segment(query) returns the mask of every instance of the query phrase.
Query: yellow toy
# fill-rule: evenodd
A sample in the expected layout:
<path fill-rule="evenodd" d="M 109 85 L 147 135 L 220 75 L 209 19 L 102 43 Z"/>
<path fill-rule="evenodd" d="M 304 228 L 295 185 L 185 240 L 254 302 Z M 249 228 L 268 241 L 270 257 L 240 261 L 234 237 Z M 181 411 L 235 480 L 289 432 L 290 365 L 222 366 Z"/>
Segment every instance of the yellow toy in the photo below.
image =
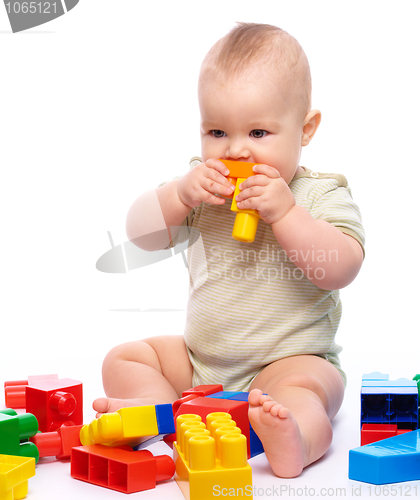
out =
<path fill-rule="evenodd" d="M 25 498 L 28 493 L 28 479 L 35 476 L 35 459 L 33 458 L 5 455 L 0 455 L 0 500 L 19 500 Z"/>
<path fill-rule="evenodd" d="M 99 418 L 94 420 L 89 424 L 83 426 L 80 432 L 80 440 L 83 446 L 94 444 L 103 444 L 115 446 L 126 445 L 135 445 L 139 443 L 141 437 L 150 436 L 155 436 L 159 434 L 155 406 L 125 407 L 114 413 L 103 414 Z"/>
<path fill-rule="evenodd" d="M 201 416 L 184 414 L 177 417 L 176 428 L 177 440 L 174 444 L 174 458 L 176 470 L 175 478 L 179 487 L 187 500 L 213 500 L 217 496 L 227 497 L 231 496 L 252 498 L 252 471 L 247 461 L 247 447 L 246 438 L 228 413 L 219 412 L 207 414 L 206 425 L 201 420 Z"/>
<path fill-rule="evenodd" d="M 252 169 L 255 163 L 226 160 L 220 160 L 228 168 L 230 172 L 227 178 L 235 187 L 234 195 L 231 195 L 232 201 L 231 210 L 237 212 L 233 229 L 232 236 L 236 240 L 244 242 L 253 242 L 256 234 L 259 217 L 257 210 L 239 210 L 236 203 L 236 196 L 240 193 L 239 186 L 240 184 L 249 177 L 255 174 Z"/>

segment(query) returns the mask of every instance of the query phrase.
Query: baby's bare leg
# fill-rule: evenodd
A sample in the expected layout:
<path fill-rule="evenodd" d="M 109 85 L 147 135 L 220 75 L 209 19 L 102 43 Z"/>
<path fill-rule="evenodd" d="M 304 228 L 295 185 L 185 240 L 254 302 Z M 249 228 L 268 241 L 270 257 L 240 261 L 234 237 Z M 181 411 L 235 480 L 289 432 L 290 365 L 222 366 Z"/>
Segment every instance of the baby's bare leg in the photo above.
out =
<path fill-rule="evenodd" d="M 192 367 L 189 360 L 183 336 L 161 336 L 138 341 L 131 342 L 120 345 L 112 349 L 105 358 L 102 370 L 104 390 L 108 398 L 100 398 L 94 401 L 93 408 L 99 413 L 113 412 L 124 406 L 136 406 L 150 404 L 172 403 L 181 396 L 182 391 L 191 388 L 192 380 Z"/>
<path fill-rule="evenodd" d="M 249 398 L 250 406 L 249 417 L 254 429 L 262 441 L 269 462 L 274 472 L 281 477 L 294 477 L 300 474 L 303 468 L 322 457 L 328 449 L 332 440 L 332 429 L 330 421 L 338 411 L 341 405 L 344 393 L 344 384 L 338 371 L 331 363 L 317 356 L 306 355 L 286 358 L 273 363 L 265 368 L 253 381 Z M 263 392 L 269 396 L 262 396 Z"/>

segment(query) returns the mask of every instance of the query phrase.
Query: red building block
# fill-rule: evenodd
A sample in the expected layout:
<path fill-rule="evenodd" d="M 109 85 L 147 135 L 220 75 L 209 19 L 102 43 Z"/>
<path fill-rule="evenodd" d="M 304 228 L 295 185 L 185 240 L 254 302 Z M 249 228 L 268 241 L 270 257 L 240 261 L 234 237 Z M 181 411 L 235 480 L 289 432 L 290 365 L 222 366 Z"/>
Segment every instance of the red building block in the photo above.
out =
<path fill-rule="evenodd" d="M 40 457 L 55 457 L 59 460 L 70 459 L 72 448 L 81 446 L 80 437 L 80 431 L 83 426 L 82 425 L 70 426 L 64 425 L 53 432 L 39 433 L 30 439 L 38 448 Z"/>
<path fill-rule="evenodd" d="M 64 424 L 71 425 L 79 425 L 83 424 L 83 404 L 82 383 L 78 381 L 70 379 L 63 379 L 45 378 L 40 377 L 35 381 L 26 387 L 26 411 L 35 415 L 39 424 L 39 430 L 42 432 L 50 432 L 56 430 Z"/>
<path fill-rule="evenodd" d="M 45 375 L 29 376 L 27 380 L 6 381 L 4 384 L 5 390 L 5 406 L 8 408 L 18 409 L 22 409 L 26 408 L 26 387 L 29 385 L 33 385 L 40 381 L 54 379 L 58 379 L 58 374 L 52 374 L 50 375 Z"/>
<path fill-rule="evenodd" d="M 71 476 L 80 480 L 122 492 L 131 493 L 155 488 L 157 482 L 163 481 L 172 478 L 175 472 L 175 464 L 171 457 L 164 455 L 154 457 L 150 451 L 146 450 L 134 451 L 126 447 L 110 447 L 103 445 L 90 445 L 73 448 L 71 455 Z"/>
<path fill-rule="evenodd" d="M 223 386 L 220 384 L 214 384 L 212 385 L 200 385 L 183 392 L 182 391 L 182 396 L 184 397 L 190 395 L 190 394 L 194 394 L 198 396 L 204 397 L 217 392 L 223 391 Z"/>
<path fill-rule="evenodd" d="M 242 433 L 246 436 L 248 453 L 248 458 L 250 458 L 250 435 L 248 413 L 249 406 L 248 402 L 223 399 L 219 399 L 203 397 L 199 397 L 181 404 L 175 416 L 175 418 L 183 414 L 199 414 L 204 422 L 208 414 L 215 412 L 225 412 L 230 414 L 236 423 L 236 426 L 240 428 Z"/>
<path fill-rule="evenodd" d="M 20 409 L 26 407 L 26 387 L 28 384 L 28 380 L 19 380 L 17 381 L 8 381 L 4 382 L 5 394 L 5 405 L 7 408 Z"/>
<path fill-rule="evenodd" d="M 223 390 L 223 386 L 220 384 L 215 384 L 213 385 L 203 385 L 197 386 L 186 391 L 182 392 L 182 398 L 177 400 L 172 404 L 174 417 L 175 417 L 177 413 L 180 406 L 185 402 L 190 401 L 198 397 L 204 397 L 209 395 L 214 394 Z"/>
<path fill-rule="evenodd" d="M 363 424 L 361 431 L 361 446 L 363 446 L 372 443 L 411 431 L 410 429 L 398 429 L 397 424 Z"/>

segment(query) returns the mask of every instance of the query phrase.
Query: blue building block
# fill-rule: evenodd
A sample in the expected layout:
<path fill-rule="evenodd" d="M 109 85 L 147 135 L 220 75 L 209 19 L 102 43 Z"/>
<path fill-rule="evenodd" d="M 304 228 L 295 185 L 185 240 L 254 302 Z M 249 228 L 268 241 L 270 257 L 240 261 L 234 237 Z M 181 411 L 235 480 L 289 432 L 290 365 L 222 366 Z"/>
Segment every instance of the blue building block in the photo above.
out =
<path fill-rule="evenodd" d="M 250 426 L 250 450 L 251 458 L 258 455 L 265 452 L 262 444 L 259 438 L 253 429 L 251 425 Z"/>
<path fill-rule="evenodd" d="M 170 434 L 175 432 L 175 428 L 173 412 L 171 404 L 161 404 L 155 406 L 156 416 L 159 434 Z"/>
<path fill-rule="evenodd" d="M 236 394 L 228 398 L 228 399 L 232 400 L 241 401 L 248 401 L 249 392 L 240 392 Z"/>
<path fill-rule="evenodd" d="M 362 382 L 365 381 L 384 381 L 389 380 L 389 375 L 387 374 L 383 374 L 379 372 L 370 372 L 372 373 L 362 375 Z"/>
<path fill-rule="evenodd" d="M 233 396 L 234 396 L 241 393 L 240 392 L 234 391 L 221 391 L 205 396 L 209 398 L 222 399 L 234 399 Z"/>
<path fill-rule="evenodd" d="M 133 447 L 135 451 L 143 449 L 147 447 L 156 442 L 158 442 L 165 438 L 167 435 L 175 433 L 175 425 L 173 413 L 172 406 L 171 404 L 161 404 L 159 405 L 155 405 L 155 410 L 157 423 L 159 434 L 148 439 Z"/>
<path fill-rule="evenodd" d="M 420 480 L 420 431 L 418 430 L 403 434 L 357 448 L 349 451 L 349 479 L 380 485 L 385 484 L 407 481 Z"/>
<path fill-rule="evenodd" d="M 374 371 L 372 374 L 364 375 L 362 380 L 361 397 L 361 425 L 374 423 L 391 424 L 396 424 L 399 428 L 414 430 L 418 428 L 418 411 L 419 395 L 417 385 L 415 381 L 402 378 L 394 381 L 388 380 L 388 375 L 384 375 Z"/>

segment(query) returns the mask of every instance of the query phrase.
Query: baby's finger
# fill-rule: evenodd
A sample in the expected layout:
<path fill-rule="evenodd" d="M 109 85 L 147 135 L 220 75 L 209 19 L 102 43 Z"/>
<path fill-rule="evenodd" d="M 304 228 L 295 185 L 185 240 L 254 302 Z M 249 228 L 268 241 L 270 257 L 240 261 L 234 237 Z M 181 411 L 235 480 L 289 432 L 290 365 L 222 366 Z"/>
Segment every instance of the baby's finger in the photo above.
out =
<path fill-rule="evenodd" d="M 200 198 L 203 202 L 216 205 L 220 205 L 225 203 L 225 199 L 220 196 L 216 195 L 220 193 L 213 192 L 208 189 L 204 187 L 202 187 L 202 193 L 200 196 Z"/>
<path fill-rule="evenodd" d="M 253 186 L 264 186 L 268 184 L 269 184 L 270 180 L 266 175 L 255 175 L 248 178 L 239 185 L 239 189 L 241 190 L 248 189 Z"/>
<path fill-rule="evenodd" d="M 264 164 L 258 164 L 253 167 L 253 171 L 258 174 L 262 174 L 267 176 L 268 177 L 273 178 L 277 178 L 281 177 L 280 174 L 277 169 L 268 165 Z"/>
<path fill-rule="evenodd" d="M 225 177 L 229 174 L 229 170 L 220 160 L 213 158 L 211 158 L 205 162 L 206 166 L 210 168 L 215 170 Z"/>
<path fill-rule="evenodd" d="M 218 161 L 219 160 L 214 160 L 214 164 L 212 159 L 207 161 L 206 166 L 209 161 L 210 165 L 214 165 L 215 167 L 210 166 L 206 171 L 205 176 L 224 187 L 223 191 L 217 194 L 227 195 L 227 196 L 231 195 L 234 190 L 234 187 L 231 182 L 227 179 L 225 175 L 229 174 L 229 171 L 222 162 Z"/>
<path fill-rule="evenodd" d="M 237 202 L 241 202 L 247 199 L 252 198 L 258 197 L 262 195 L 264 191 L 263 190 L 260 186 L 252 186 L 241 192 L 235 198 Z"/>
<path fill-rule="evenodd" d="M 210 193 L 225 196 L 230 196 L 233 192 L 235 188 L 226 178 L 217 173 L 214 173 L 205 178 L 202 185 L 204 189 Z M 224 180 L 221 182 L 220 176 Z"/>

